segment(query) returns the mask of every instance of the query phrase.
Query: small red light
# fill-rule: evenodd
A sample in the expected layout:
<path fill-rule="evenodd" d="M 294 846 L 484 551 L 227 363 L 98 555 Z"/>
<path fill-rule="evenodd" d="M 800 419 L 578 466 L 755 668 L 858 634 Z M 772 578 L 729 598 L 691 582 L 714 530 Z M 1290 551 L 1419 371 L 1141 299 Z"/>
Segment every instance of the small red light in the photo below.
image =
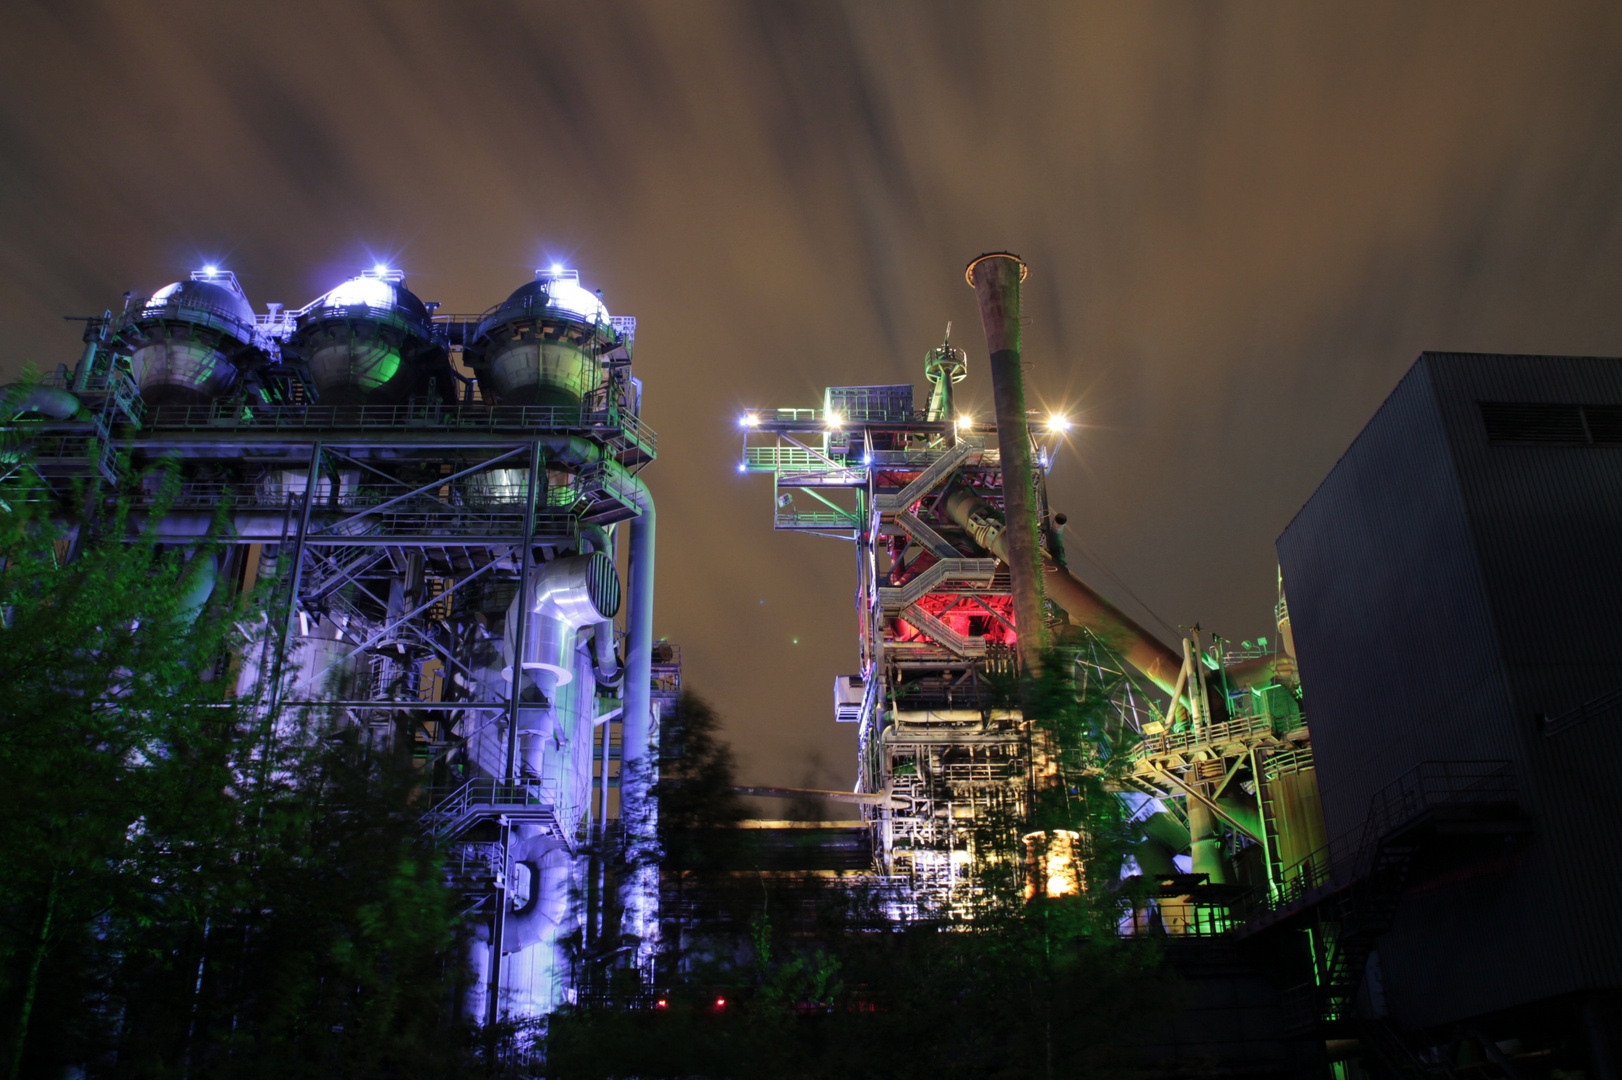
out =
<path fill-rule="evenodd" d="M 723 1008 L 726 1004 L 726 999 L 723 997 L 718 997 L 715 1001 L 716 1008 Z"/>
<path fill-rule="evenodd" d="M 662 1009 L 668 1007 L 668 1003 L 667 999 L 662 998 L 657 1000 L 656 1007 Z"/>

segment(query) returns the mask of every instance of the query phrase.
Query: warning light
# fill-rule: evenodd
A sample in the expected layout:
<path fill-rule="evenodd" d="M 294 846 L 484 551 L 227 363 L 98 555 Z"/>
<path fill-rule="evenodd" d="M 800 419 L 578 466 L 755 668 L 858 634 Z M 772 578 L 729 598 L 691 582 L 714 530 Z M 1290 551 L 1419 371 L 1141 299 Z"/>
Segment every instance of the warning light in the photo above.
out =
<path fill-rule="evenodd" d="M 726 999 L 723 997 L 717 997 L 715 1000 L 715 1007 L 718 1009 L 724 1008 L 726 1004 Z"/>

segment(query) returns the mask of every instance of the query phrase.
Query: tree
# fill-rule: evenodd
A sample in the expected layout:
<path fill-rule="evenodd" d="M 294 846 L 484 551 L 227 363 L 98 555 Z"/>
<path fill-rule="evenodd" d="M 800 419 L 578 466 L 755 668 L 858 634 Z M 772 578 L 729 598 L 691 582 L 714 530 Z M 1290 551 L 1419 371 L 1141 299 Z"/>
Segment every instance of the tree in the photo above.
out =
<path fill-rule="evenodd" d="M 739 851 L 727 825 L 742 816 L 728 796 L 731 757 L 715 734 L 720 721 L 708 709 L 690 711 L 667 754 L 662 824 L 668 876 L 680 868 L 688 893 L 682 915 L 702 914 L 720 924 L 705 947 L 724 934 L 749 943 L 749 956 L 726 969 L 689 953 L 671 967 L 655 1001 L 626 999 L 569 1011 L 554 1019 L 548 1033 L 548 1075 L 570 1078 L 655 1077 L 957 1078 L 1105 1076 L 1133 1071 L 1126 1055 L 1135 1037 L 1170 1008 L 1171 997 L 1152 946 L 1117 938 L 1119 863 L 1129 841 L 1120 805 L 1105 783 L 1123 735 L 1110 729 L 1103 686 L 1077 687 L 1068 657 L 1055 656 L 1038 679 L 1002 687 L 1030 703 L 1031 734 L 1046 762 L 1027 809 L 981 823 L 982 901 L 972 921 L 886 925 L 870 917 L 873 898 L 840 883 L 826 889 L 820 920 L 788 922 L 770 904 L 781 884 L 764 874 L 739 873 Z M 1065 897 L 1025 897 L 1026 835 L 1053 830 L 1077 832 L 1076 858 L 1087 889 Z M 695 913 L 694 893 L 711 898 L 710 910 Z"/>
<path fill-rule="evenodd" d="M 204 537 L 184 548 L 163 546 L 151 528 L 131 540 L 122 511 L 80 538 L 76 558 L 26 489 L 9 490 L 0 523 L 0 777 L 0 866 L 0 1023 L 12 1052 L 4 1065 L 12 1077 L 56 1075 L 68 1064 L 95 1076 L 393 1075 L 454 1076 L 470 1062 L 471 1034 L 454 1015 L 454 899 L 441 880 L 437 853 L 416 827 L 415 780 L 407 767 L 364 749 L 334 718 L 316 713 L 272 724 L 254 701 L 234 696 L 233 658 L 254 645 L 240 627 L 266 624 L 266 595 L 238 596 L 215 582 L 220 550 Z"/>

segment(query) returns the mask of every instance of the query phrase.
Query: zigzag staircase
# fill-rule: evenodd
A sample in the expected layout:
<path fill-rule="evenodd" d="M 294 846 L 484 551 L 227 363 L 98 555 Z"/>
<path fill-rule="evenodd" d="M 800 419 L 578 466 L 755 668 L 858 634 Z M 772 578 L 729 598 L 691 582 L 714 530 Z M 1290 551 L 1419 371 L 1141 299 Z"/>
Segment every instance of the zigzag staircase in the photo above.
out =
<path fill-rule="evenodd" d="M 964 437 L 926 468 L 897 495 L 876 495 L 874 503 L 876 509 L 882 513 L 896 513 L 907 510 L 942 482 L 966 461 L 972 454 L 983 450 L 983 440 L 973 437 Z"/>

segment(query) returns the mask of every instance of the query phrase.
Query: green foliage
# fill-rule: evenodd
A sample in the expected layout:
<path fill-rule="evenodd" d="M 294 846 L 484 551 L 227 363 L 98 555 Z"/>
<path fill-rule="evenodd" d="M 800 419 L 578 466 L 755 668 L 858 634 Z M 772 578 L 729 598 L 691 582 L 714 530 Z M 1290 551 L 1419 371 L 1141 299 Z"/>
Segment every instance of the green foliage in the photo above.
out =
<path fill-rule="evenodd" d="M 349 740 L 323 716 L 270 728 L 254 701 L 235 697 L 235 657 L 258 647 L 239 627 L 274 625 L 263 595 L 234 597 L 225 583 L 200 607 L 220 549 L 204 540 L 188 550 L 162 546 L 151 530 L 131 541 L 122 514 L 115 514 L 66 561 L 67 538 L 14 496 L 0 518 L 0 777 L 0 866 L 0 1042 L 19 1051 L 0 1065 L 18 1076 L 54 1076 L 71 1064 L 96 1077 L 343 1075 L 457 1075 L 470 1058 L 470 1033 L 452 1019 L 454 898 L 441 882 L 437 853 L 419 839 L 411 773 Z"/>

